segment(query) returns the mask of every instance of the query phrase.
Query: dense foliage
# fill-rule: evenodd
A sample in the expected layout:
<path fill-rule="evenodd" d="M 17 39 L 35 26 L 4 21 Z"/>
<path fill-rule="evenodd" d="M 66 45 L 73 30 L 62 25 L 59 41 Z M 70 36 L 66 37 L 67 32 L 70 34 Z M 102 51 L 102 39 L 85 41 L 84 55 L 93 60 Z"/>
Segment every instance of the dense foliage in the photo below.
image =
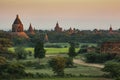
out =
<path fill-rule="evenodd" d="M 116 34 L 111 34 L 107 31 L 104 31 L 99 34 L 97 34 L 93 31 L 85 30 L 87 31 L 78 31 L 77 33 L 69 34 L 66 32 L 56 32 L 52 30 L 51 31 L 43 30 L 36 30 L 36 34 L 34 35 L 32 35 L 28 34 L 29 38 L 28 40 L 26 39 L 21 38 L 17 37 L 12 38 L 12 42 L 13 41 L 15 46 L 22 45 L 33 47 L 35 46 L 36 42 L 40 41 L 40 40 L 44 41 L 46 33 L 48 34 L 48 38 L 49 42 L 54 43 L 64 43 L 73 42 L 88 43 L 101 43 L 107 41 L 119 41 L 120 37 L 120 32 L 117 32 L 117 34 L 115 33 Z"/>
<path fill-rule="evenodd" d="M 49 61 L 50 68 L 51 66 L 52 68 L 52 69 L 57 76 L 64 76 L 64 72 L 65 64 L 66 61 L 65 58 L 61 57 L 55 57 L 53 58 Z"/>
<path fill-rule="evenodd" d="M 65 57 L 66 63 L 65 61 L 66 67 L 73 67 L 73 58 L 69 57 Z"/>
<path fill-rule="evenodd" d="M 86 55 L 85 53 L 86 62 L 93 63 L 103 63 L 109 60 L 115 59 L 116 54 L 115 56 L 115 54 L 110 54 L 106 53 L 102 54 L 104 53 L 87 53 Z"/>
<path fill-rule="evenodd" d="M 116 62 L 108 61 L 110 62 L 105 63 L 105 68 L 104 66 L 103 71 L 108 72 L 110 77 L 114 78 L 120 78 L 120 63 Z M 120 79 L 118 79 L 118 80 L 119 80 Z"/>
<path fill-rule="evenodd" d="M 72 58 L 76 56 L 77 54 L 75 51 L 75 44 L 72 42 L 70 42 L 69 52 L 68 53 L 69 57 L 73 57 Z"/>
<path fill-rule="evenodd" d="M 9 33 L 4 31 L 0 31 L 0 56 L 4 56 L 6 58 L 12 59 L 14 56 L 15 55 L 11 53 L 13 52 L 8 51 L 8 47 L 11 47 L 12 46 L 11 37 Z"/>
<path fill-rule="evenodd" d="M 22 47 L 20 46 L 21 47 L 17 47 L 15 48 L 15 52 L 17 60 L 22 59 L 26 59 L 27 58 L 27 54 L 28 54 L 26 50 Z"/>
<path fill-rule="evenodd" d="M 26 74 L 24 70 L 25 69 L 24 66 L 19 63 L 15 63 L 7 62 L 7 61 L 4 57 L 0 57 L 0 79 L 5 80 L 13 80 L 17 78 L 21 78 L 25 77 Z"/>
<path fill-rule="evenodd" d="M 34 57 L 36 58 L 40 58 L 38 59 L 43 58 L 45 57 L 45 52 L 46 52 L 44 48 L 44 43 L 42 42 L 38 42 L 35 47 L 34 52 Z"/>
<path fill-rule="evenodd" d="M 3 51 L 7 50 L 7 47 L 10 47 L 12 44 L 11 39 L 10 41 L 11 35 L 10 37 L 9 33 L 2 31 L 0 31 L 0 53 L 5 52 Z"/>

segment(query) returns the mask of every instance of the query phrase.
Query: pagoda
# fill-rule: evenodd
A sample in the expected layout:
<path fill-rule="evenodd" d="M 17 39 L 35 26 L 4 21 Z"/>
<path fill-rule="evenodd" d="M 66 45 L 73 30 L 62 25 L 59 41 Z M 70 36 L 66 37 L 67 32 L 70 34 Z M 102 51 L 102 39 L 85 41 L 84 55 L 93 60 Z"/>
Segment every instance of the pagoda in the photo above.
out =
<path fill-rule="evenodd" d="M 28 30 L 28 33 L 34 35 L 35 33 L 31 24 L 31 22 Z"/>
<path fill-rule="evenodd" d="M 24 38 L 29 38 L 27 34 L 24 32 L 24 28 L 22 23 L 19 17 L 19 15 L 16 15 L 16 18 L 12 25 L 12 30 L 11 34 L 13 37 L 16 36 Z"/>

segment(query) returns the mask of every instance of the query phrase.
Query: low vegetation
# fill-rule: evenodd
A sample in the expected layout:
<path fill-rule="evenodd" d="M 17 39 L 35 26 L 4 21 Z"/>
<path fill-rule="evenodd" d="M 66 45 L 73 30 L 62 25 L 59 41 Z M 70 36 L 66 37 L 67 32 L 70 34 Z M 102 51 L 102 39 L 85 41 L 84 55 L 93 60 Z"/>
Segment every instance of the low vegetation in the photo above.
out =
<path fill-rule="evenodd" d="M 42 78 L 43 80 L 46 79 L 57 79 L 57 80 L 61 79 L 65 80 L 69 78 L 70 78 L 69 80 L 82 78 L 84 77 L 88 77 L 92 79 L 104 79 L 104 76 L 102 76 L 106 73 L 100 70 L 102 69 L 93 67 L 85 66 L 84 66 L 76 64 L 73 65 L 73 59 L 76 55 L 76 53 L 75 48 L 78 47 L 79 49 L 79 44 L 77 44 L 77 46 L 72 45 L 68 46 L 63 46 L 62 48 L 57 46 L 57 48 L 55 46 L 53 50 L 50 51 L 55 51 L 55 49 L 60 49 L 58 50 L 62 51 L 62 49 L 65 49 L 65 53 L 60 56 L 56 58 L 56 57 L 54 58 L 55 55 L 52 55 L 52 58 L 49 52 L 49 54 L 45 59 L 45 52 L 44 47 L 42 43 L 37 44 L 35 47 L 35 49 L 31 48 L 30 47 L 30 51 L 29 48 L 19 47 L 12 48 L 12 50 L 7 48 L 12 45 L 10 40 L 9 37 L 5 37 L 4 35 L 0 35 L 4 37 L 3 38 L 1 37 L 2 44 L 1 42 L 0 45 L 0 79 L 3 80 L 1 79 L 13 80 L 18 79 L 22 79 L 22 80 L 26 78 L 29 79 L 40 79 Z M 62 53 L 57 50 L 56 51 L 58 52 L 52 52 L 50 53 L 57 54 Z M 35 58 L 42 58 L 41 61 L 41 63 L 38 63 L 38 59 Z M 12 57 L 10 59 L 8 56 L 9 55 Z M 60 76 L 65 77 L 63 78 L 59 78 Z M 84 79 L 88 79 L 88 80 L 90 79 L 86 78 Z M 69 53 L 69 55 L 66 54 Z M 69 49 L 67 48 L 70 47 Z M 39 41 L 38 39 L 37 41 Z M 9 52 L 10 54 L 8 54 Z M 118 58 L 117 60 L 119 60 Z M 57 78 L 56 76 L 57 74 Z M 12 55 L 14 56 L 11 56 Z"/>
<path fill-rule="evenodd" d="M 115 59 L 116 55 L 115 54 L 103 53 L 105 54 L 99 53 L 87 53 L 86 55 L 85 53 L 86 62 L 91 63 L 103 63 L 107 61 Z"/>
<path fill-rule="evenodd" d="M 58 76 L 64 76 L 64 69 L 66 65 L 65 62 L 66 64 L 65 58 L 61 57 L 56 57 L 52 58 L 49 62 L 50 67 L 52 67 L 53 72 Z"/>
<path fill-rule="evenodd" d="M 120 63 L 111 61 L 110 61 L 106 63 L 105 62 L 105 66 L 102 70 L 109 73 L 109 75 L 108 76 L 112 78 L 116 78 L 118 80 L 120 79 Z"/>

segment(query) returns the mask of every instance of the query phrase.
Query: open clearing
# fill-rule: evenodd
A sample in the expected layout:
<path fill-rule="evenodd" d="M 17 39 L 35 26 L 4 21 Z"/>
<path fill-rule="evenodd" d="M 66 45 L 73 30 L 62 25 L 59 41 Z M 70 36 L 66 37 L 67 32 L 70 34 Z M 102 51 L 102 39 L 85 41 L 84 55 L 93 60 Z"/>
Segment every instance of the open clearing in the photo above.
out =
<path fill-rule="evenodd" d="M 63 54 L 68 53 L 68 49 L 70 48 L 45 48 L 46 52 L 46 54 Z M 28 51 L 32 51 L 30 52 L 34 53 L 34 48 L 28 47 L 26 47 L 25 50 Z M 14 52 L 14 48 L 12 47 L 13 48 L 9 48 L 9 50 Z M 76 52 L 78 52 L 79 48 L 76 48 Z"/>
<path fill-rule="evenodd" d="M 78 61 L 78 59 L 74 59 L 74 63 L 86 66 L 90 66 L 94 67 L 103 68 L 104 66 L 105 65 L 97 64 L 89 63 L 85 63 L 85 62 L 79 59 Z"/>

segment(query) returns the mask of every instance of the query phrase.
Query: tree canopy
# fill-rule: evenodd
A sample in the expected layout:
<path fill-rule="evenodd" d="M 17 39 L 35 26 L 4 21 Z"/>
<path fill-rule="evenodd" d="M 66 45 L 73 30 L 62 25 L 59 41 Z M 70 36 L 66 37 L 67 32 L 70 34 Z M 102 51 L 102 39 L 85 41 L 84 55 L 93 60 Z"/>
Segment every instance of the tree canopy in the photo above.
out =
<path fill-rule="evenodd" d="M 44 43 L 40 41 L 40 42 L 37 43 L 34 50 L 34 57 L 37 58 L 44 58 L 45 56 L 45 52 L 46 52 L 44 48 Z"/>

